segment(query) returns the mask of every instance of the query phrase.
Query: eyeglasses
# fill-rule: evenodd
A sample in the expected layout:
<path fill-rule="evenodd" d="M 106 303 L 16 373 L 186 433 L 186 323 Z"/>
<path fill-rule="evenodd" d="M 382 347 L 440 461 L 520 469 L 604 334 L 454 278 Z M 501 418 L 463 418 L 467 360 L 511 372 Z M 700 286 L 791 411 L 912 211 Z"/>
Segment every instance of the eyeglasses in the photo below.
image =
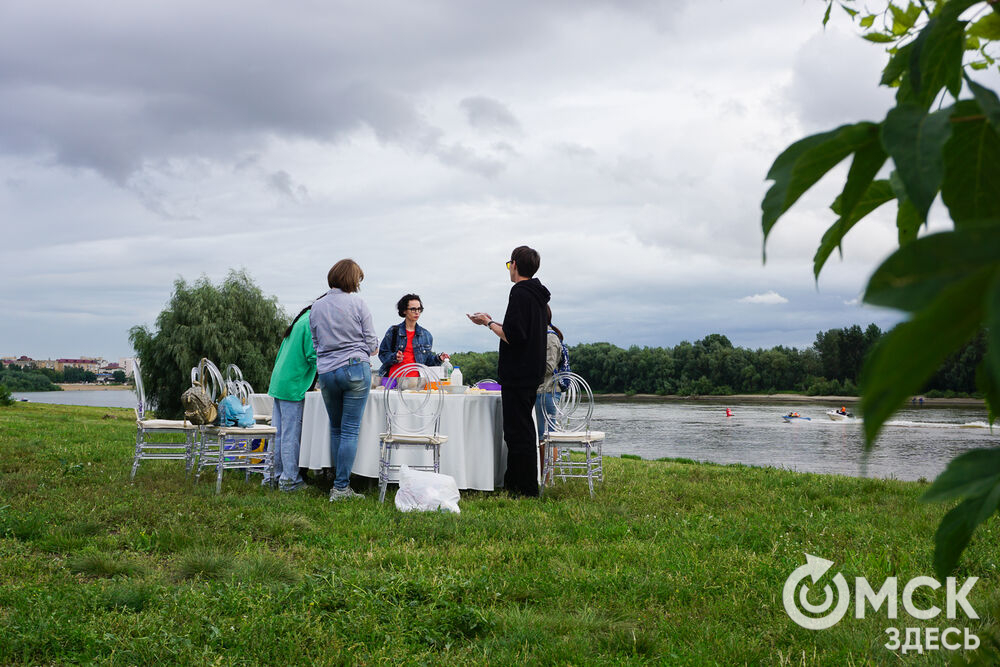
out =
<path fill-rule="evenodd" d="M 513 260 L 508 260 L 506 263 L 506 268 L 509 270 L 514 262 Z"/>
<path fill-rule="evenodd" d="M 422 307 L 410 307 L 405 309 L 408 310 L 406 311 L 421 313 L 419 312 L 423 312 L 424 308 Z"/>

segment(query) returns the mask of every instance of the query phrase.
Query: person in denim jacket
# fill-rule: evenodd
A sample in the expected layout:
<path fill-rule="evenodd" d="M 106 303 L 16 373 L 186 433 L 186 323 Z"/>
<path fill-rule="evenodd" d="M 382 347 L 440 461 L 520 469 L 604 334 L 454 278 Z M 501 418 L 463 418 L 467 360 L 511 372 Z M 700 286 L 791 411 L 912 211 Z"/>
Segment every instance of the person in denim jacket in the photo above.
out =
<path fill-rule="evenodd" d="M 404 319 L 401 323 L 390 326 L 379 346 L 378 354 L 379 360 L 383 362 L 379 372 L 384 377 L 388 377 L 395 366 L 410 363 L 418 363 L 428 366 L 438 366 L 450 356 L 444 353 L 436 354 L 432 351 L 433 337 L 428 330 L 420 326 L 417 322 L 423 310 L 422 300 L 415 294 L 406 294 L 397 302 L 397 311 Z"/>

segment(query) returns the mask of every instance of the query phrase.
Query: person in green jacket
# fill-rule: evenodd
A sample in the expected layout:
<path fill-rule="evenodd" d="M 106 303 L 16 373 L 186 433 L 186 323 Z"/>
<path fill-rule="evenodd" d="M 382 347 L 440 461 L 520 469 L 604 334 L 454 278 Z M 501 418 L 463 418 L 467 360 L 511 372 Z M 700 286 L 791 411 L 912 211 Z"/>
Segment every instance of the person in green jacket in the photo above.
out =
<path fill-rule="evenodd" d="M 304 485 L 299 466 L 299 455 L 305 394 L 313 384 L 317 375 L 316 354 L 309 324 L 310 304 L 300 312 L 286 330 L 279 348 L 270 380 L 268 393 L 273 399 L 272 424 L 276 430 L 274 441 L 275 474 L 280 491 L 295 491 Z"/>

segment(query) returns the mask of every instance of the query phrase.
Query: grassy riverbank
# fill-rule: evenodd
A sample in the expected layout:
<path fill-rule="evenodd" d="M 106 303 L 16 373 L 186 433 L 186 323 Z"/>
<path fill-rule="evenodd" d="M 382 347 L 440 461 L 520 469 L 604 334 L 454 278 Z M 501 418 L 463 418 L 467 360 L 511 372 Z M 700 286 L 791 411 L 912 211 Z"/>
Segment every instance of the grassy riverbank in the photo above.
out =
<path fill-rule="evenodd" d="M 886 627 L 948 627 L 953 621 L 887 620 L 884 608 L 860 621 L 849 616 L 831 629 L 810 632 L 790 622 L 780 601 L 783 583 L 808 552 L 831 560 L 848 581 L 931 575 L 931 536 L 945 508 L 915 502 L 926 485 L 673 461 L 606 460 L 608 481 L 592 501 L 583 484 L 565 485 L 542 500 L 513 500 L 504 493 L 464 493 L 461 515 L 404 514 L 371 498 L 332 505 L 310 488 L 290 498 L 228 476 L 219 497 L 207 482 L 193 488 L 176 462 L 144 463 L 134 485 L 127 484 L 135 425 L 130 410 L 19 404 L 0 410 L 0 664 L 56 664 L 99 661 L 120 664 L 480 663 L 833 664 L 896 663 L 900 655 L 884 648 Z M 982 577 L 969 597 L 982 619 L 956 622 L 980 635 L 985 646 L 967 657 L 983 655 L 997 628 L 1000 537 L 996 520 L 981 528 L 964 558 L 958 577 Z M 918 589 L 918 606 L 945 605 L 942 590 Z M 941 661 L 954 656 L 950 651 L 935 651 L 920 658 Z"/>

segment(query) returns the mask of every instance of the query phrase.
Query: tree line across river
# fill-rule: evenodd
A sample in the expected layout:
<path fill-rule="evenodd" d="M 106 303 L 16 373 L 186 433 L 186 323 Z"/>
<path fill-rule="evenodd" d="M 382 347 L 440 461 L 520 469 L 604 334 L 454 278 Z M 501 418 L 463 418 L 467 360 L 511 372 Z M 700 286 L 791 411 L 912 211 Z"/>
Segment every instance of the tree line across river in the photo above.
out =
<path fill-rule="evenodd" d="M 865 330 L 857 325 L 818 332 L 813 346 L 804 350 L 779 346 L 768 349 L 735 347 L 723 334 L 712 334 L 693 343 L 684 341 L 673 347 L 632 347 L 625 349 L 609 343 L 582 343 L 568 347 L 571 369 L 586 379 L 595 392 L 606 393 L 676 395 L 718 395 L 793 392 L 811 395 L 858 395 L 857 387 L 864 359 L 883 334 L 877 325 L 871 323 Z M 923 389 L 927 396 L 976 396 L 975 372 L 983 357 L 986 345 L 985 334 L 980 334 L 957 354 L 948 359 Z M 496 377 L 497 352 L 453 354 L 451 362 L 462 367 L 464 378 Z"/>
<path fill-rule="evenodd" d="M 66 367 L 63 371 L 27 366 L 23 367 L 16 364 L 12 364 L 0 372 L 0 385 L 4 385 L 11 391 L 25 392 L 40 391 L 57 391 L 61 389 L 56 383 L 93 383 L 97 381 L 97 374 L 77 367 Z M 113 382 L 121 384 L 128 381 L 124 371 L 116 370 L 111 378 Z"/>

